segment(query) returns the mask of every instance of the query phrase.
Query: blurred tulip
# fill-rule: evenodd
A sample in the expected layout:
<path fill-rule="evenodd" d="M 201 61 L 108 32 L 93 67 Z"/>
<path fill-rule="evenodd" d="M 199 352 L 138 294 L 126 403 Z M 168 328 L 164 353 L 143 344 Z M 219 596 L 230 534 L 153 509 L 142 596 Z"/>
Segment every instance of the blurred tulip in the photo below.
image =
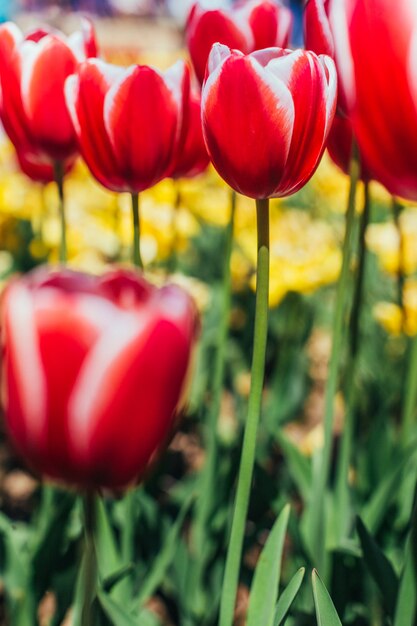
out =
<path fill-rule="evenodd" d="M 341 82 L 348 97 L 349 113 L 354 131 L 365 159 L 376 178 L 393 194 L 413 200 L 417 200 L 417 172 L 415 155 L 417 150 L 417 129 L 416 90 L 410 75 L 416 75 L 415 39 L 417 30 L 417 4 L 409 0 L 398 0 L 395 5 L 389 0 L 331 0 L 330 23 L 334 33 L 335 53 Z"/>
<path fill-rule="evenodd" d="M 189 296 L 177 286 L 169 285 L 158 290 L 136 274 L 125 271 L 114 271 L 100 278 L 68 271 L 52 271 L 42 268 L 11 284 L 5 294 L 2 310 L 4 385 L 4 403 L 7 426 L 17 448 L 35 470 L 54 479 L 88 488 L 97 487 L 120 488 L 137 479 L 144 471 L 171 431 L 181 400 L 197 325 L 195 307 Z"/>
<path fill-rule="evenodd" d="M 152 186 L 170 174 L 178 154 L 184 144 L 188 121 L 189 83 L 189 71 L 186 64 L 179 62 L 163 73 L 149 67 L 136 65 L 126 69 L 94 59 L 82 63 L 77 73 L 68 79 L 66 85 L 67 106 L 72 118 L 81 153 L 93 175 L 102 185 L 114 191 L 140 192 Z"/>
<path fill-rule="evenodd" d="M 196 2 L 192 7 L 186 25 L 186 36 L 187 44 L 191 58 L 197 77 L 202 85 L 204 78 L 207 61 L 212 45 L 219 42 L 233 49 L 239 49 L 245 54 L 255 50 L 267 47 L 287 47 L 292 27 L 292 15 L 290 10 L 282 5 L 268 0 L 252 0 L 248 2 L 240 2 L 232 9 L 205 9 L 201 2 Z"/>
<path fill-rule="evenodd" d="M 335 66 L 328 56 L 318 56 L 312 52 L 271 49 L 255 52 L 247 56 L 216 43 L 209 57 L 207 77 L 202 94 L 202 109 L 203 131 L 211 160 L 219 173 L 233 189 L 255 199 L 290 195 L 300 189 L 311 177 L 320 161 L 335 112 L 337 84 Z"/>
<path fill-rule="evenodd" d="M 39 155 L 34 155 L 33 153 L 22 150 L 17 150 L 16 155 L 19 166 L 22 172 L 32 180 L 39 183 L 46 184 L 54 181 L 55 175 L 54 169 L 48 159 L 44 159 Z M 65 173 L 68 173 L 72 168 L 75 160 L 69 159 L 66 162 L 66 166 Z"/>
<path fill-rule="evenodd" d="M 0 26 L 0 75 L 1 93 L 0 116 L 6 131 L 19 153 L 32 154 L 32 161 L 43 160 L 62 161 L 73 156 L 77 149 L 76 137 L 65 105 L 64 84 L 67 77 L 75 72 L 80 62 L 97 52 L 93 27 L 88 20 L 83 20 L 83 29 L 67 37 L 62 32 L 39 29 L 24 36 L 15 24 L 9 23 Z"/>
<path fill-rule="evenodd" d="M 353 149 L 353 134 L 351 124 L 347 117 L 339 116 L 335 116 L 327 142 L 327 149 L 333 161 L 345 174 L 349 175 L 350 171 L 350 165 Z M 370 170 L 366 162 L 361 156 L 360 161 L 360 178 L 364 181 L 370 181 L 372 177 Z"/>
<path fill-rule="evenodd" d="M 171 177 L 175 179 L 185 177 L 194 177 L 203 172 L 207 168 L 210 161 L 205 145 L 202 131 L 201 114 L 201 101 L 200 96 L 193 91 L 190 91 L 189 112 L 188 128 L 184 145 L 178 152 L 177 159 Z"/>

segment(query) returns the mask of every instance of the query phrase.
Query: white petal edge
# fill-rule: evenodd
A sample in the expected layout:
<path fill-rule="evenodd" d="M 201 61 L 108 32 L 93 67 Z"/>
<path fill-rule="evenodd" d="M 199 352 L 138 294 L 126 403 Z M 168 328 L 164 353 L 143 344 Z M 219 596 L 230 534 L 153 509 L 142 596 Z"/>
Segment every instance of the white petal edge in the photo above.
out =
<path fill-rule="evenodd" d="M 207 62 L 207 78 L 203 84 L 201 96 L 201 105 L 203 111 L 209 92 L 219 77 L 224 63 L 232 54 L 231 50 L 229 47 L 219 43 L 215 43 L 212 47 Z"/>
<path fill-rule="evenodd" d="M 68 77 L 65 82 L 64 89 L 66 103 L 69 114 L 77 136 L 81 136 L 81 128 L 78 117 L 76 105 L 78 98 L 80 80 L 78 74 L 73 74 Z"/>
<path fill-rule="evenodd" d="M 338 70 L 339 78 L 343 91 L 346 95 L 348 108 L 351 109 L 356 99 L 354 72 L 354 68 L 349 37 L 349 26 L 353 4 L 348 7 L 346 0 L 333 0 L 330 6 L 330 13 L 329 17 L 330 27 L 333 34 L 333 39 L 335 50 L 335 59 Z"/>
<path fill-rule="evenodd" d="M 319 60 L 323 65 L 324 79 L 327 86 L 326 93 L 326 124 L 324 136 L 324 140 L 326 139 L 331 128 L 337 104 L 337 73 L 334 61 L 328 55 L 320 55 Z M 327 78 L 326 69 L 327 68 L 328 76 Z"/>
<path fill-rule="evenodd" d="M 25 422 L 26 437 L 38 447 L 42 443 L 47 431 L 46 418 L 46 410 L 47 394 L 46 383 L 43 373 L 43 366 L 39 350 L 37 329 L 35 325 L 34 305 L 32 297 L 28 289 L 21 285 L 16 284 L 11 287 L 7 297 L 8 341 L 8 349 L 12 352 L 15 365 L 16 384 Z"/>

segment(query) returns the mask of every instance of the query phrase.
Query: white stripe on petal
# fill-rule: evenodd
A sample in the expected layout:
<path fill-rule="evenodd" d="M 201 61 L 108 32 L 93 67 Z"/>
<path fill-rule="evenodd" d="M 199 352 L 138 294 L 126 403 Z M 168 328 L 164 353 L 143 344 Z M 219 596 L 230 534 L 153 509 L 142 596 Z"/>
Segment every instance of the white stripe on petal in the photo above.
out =
<path fill-rule="evenodd" d="M 320 55 L 318 60 L 323 64 L 323 68 L 325 83 L 327 85 L 326 96 L 326 124 L 324 137 L 327 137 L 328 132 L 330 131 L 337 102 L 337 74 L 334 62 L 328 55 Z"/>
<path fill-rule="evenodd" d="M 76 59 L 80 63 L 86 59 L 85 48 L 85 39 L 84 35 L 82 31 L 78 30 L 71 34 L 67 39 L 67 44 L 72 51 Z"/>
<path fill-rule="evenodd" d="M 208 58 L 207 69 L 208 74 L 202 88 L 201 99 L 201 105 L 203 111 L 208 94 L 220 75 L 224 63 L 232 54 L 230 48 L 220 43 L 216 43 L 212 47 Z"/>
<path fill-rule="evenodd" d="M 100 71 L 102 71 L 102 67 L 105 66 L 106 76 L 112 80 L 111 86 L 105 97 L 103 115 L 105 127 L 111 142 L 113 143 L 114 135 L 111 125 L 111 121 L 113 110 L 115 100 L 118 92 L 121 88 L 125 81 L 127 81 L 136 70 L 137 66 L 133 65 L 125 69 L 101 62 L 100 65 Z M 115 70 L 119 70 L 117 74 Z M 96 64 L 99 65 L 99 64 L 96 60 Z"/>
<path fill-rule="evenodd" d="M 330 13 L 329 17 L 330 25 L 333 35 L 335 50 L 335 58 L 339 75 L 339 79 L 342 84 L 343 91 L 346 95 L 348 107 L 352 107 L 356 98 L 355 89 L 354 69 L 349 38 L 349 32 L 350 14 L 353 9 L 353 5 L 346 2 L 346 0 L 333 0 L 330 6 Z"/>
<path fill-rule="evenodd" d="M 290 81 L 294 65 L 295 65 L 298 60 L 307 54 L 309 60 L 311 65 L 311 57 L 305 51 L 298 49 L 291 53 L 276 57 L 269 61 L 266 67 L 267 71 L 273 74 L 285 84 L 287 85 Z M 250 56 L 255 57 L 255 53 Z"/>
<path fill-rule="evenodd" d="M 149 315 L 119 311 L 117 317 L 91 350 L 84 361 L 79 376 L 68 405 L 68 426 L 71 445 L 82 458 L 86 458 L 92 443 L 92 438 L 103 410 L 109 403 L 124 374 L 123 361 L 126 352 L 142 332 L 144 343 L 148 336 L 147 327 L 149 320 Z M 139 350 L 136 343 L 135 352 Z"/>
<path fill-rule="evenodd" d="M 43 375 L 43 367 L 39 350 L 37 329 L 35 323 L 33 300 L 28 290 L 20 284 L 11 287 L 7 300 L 8 326 L 9 331 L 8 342 L 14 364 L 14 368 L 20 404 L 24 415 L 26 435 L 29 441 L 38 446 L 46 433 L 46 412 L 47 392 L 45 379 Z"/>
<path fill-rule="evenodd" d="M 30 41 L 24 41 L 18 50 L 20 55 L 21 63 L 21 94 L 23 105 L 27 115 L 30 117 L 29 103 L 32 77 L 34 67 L 45 46 L 50 41 L 50 37 L 48 34 L 38 42 Z"/>
<path fill-rule="evenodd" d="M 163 73 L 163 78 L 168 88 L 171 92 L 177 104 L 178 110 L 181 111 L 182 109 L 182 99 L 183 101 L 182 88 L 184 79 L 184 75 L 186 70 L 185 65 L 183 61 L 178 61 Z"/>
<path fill-rule="evenodd" d="M 81 129 L 77 113 L 77 109 L 76 104 L 78 97 L 80 80 L 78 75 L 74 74 L 67 78 L 64 86 L 65 98 L 68 111 L 76 133 L 79 137 L 81 134 Z"/>

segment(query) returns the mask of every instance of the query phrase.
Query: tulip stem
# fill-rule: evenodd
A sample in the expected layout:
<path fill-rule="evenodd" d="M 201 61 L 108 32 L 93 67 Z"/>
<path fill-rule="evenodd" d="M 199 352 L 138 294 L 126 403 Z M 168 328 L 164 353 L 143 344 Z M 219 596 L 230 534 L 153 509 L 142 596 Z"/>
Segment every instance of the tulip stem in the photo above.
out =
<path fill-rule="evenodd" d="M 403 446 L 406 446 L 410 440 L 412 433 L 413 426 L 415 422 L 417 401 L 417 334 L 412 339 L 410 349 L 408 367 L 406 375 L 404 395 L 404 404 L 402 418 L 402 422 L 401 437 Z"/>
<path fill-rule="evenodd" d="M 397 280 L 397 291 L 398 303 L 401 313 L 401 330 L 404 331 L 405 315 L 403 298 L 404 284 L 404 258 L 405 254 L 404 245 L 404 238 L 401 226 L 401 215 L 403 207 L 399 201 L 393 196 L 392 199 L 392 205 L 394 220 L 398 235 L 398 257 Z"/>
<path fill-rule="evenodd" d="M 356 147 L 354 147 L 350 168 L 350 185 L 346 217 L 346 228 L 343 246 L 342 265 L 336 292 L 336 302 L 333 318 L 332 343 L 328 374 L 325 391 L 324 424 L 324 444 L 312 491 L 310 506 L 311 519 L 310 524 L 310 536 L 311 540 L 310 549 L 315 559 L 314 565 L 320 572 L 323 578 L 328 577 L 325 570 L 326 560 L 326 546 L 325 541 L 326 533 L 325 496 L 330 472 L 333 435 L 334 401 L 338 385 L 338 377 L 345 319 L 344 317 L 348 298 L 348 288 L 350 264 L 352 252 L 355 215 L 355 206 L 357 185 L 359 177 L 359 164 Z"/>
<path fill-rule="evenodd" d="M 226 360 L 227 343 L 229 327 L 231 303 L 231 270 L 230 266 L 233 240 L 236 204 L 237 196 L 235 190 L 230 191 L 230 219 L 225 234 L 225 245 L 223 253 L 223 275 L 221 297 L 221 310 L 217 336 L 213 378 L 210 399 L 211 403 L 209 408 L 206 433 L 207 437 L 207 451 L 205 464 L 201 474 L 200 490 L 202 494 L 214 494 L 216 489 L 216 470 L 218 466 L 218 421 L 220 413 Z M 207 552 L 207 535 L 210 531 L 209 526 L 212 510 L 212 501 L 210 497 L 201 497 L 197 501 L 194 541 L 197 558 L 197 570 L 194 576 L 194 582 L 199 590 L 206 563 L 204 556 Z M 193 595 L 197 599 L 197 592 Z"/>
<path fill-rule="evenodd" d="M 340 452 L 338 458 L 338 463 L 336 481 L 336 492 L 337 504 L 336 509 L 339 522 L 338 527 L 339 539 L 343 539 L 348 531 L 350 519 L 348 514 L 349 500 L 349 485 L 348 478 L 352 449 L 352 445 L 355 429 L 355 378 L 359 348 L 361 310 L 364 292 L 364 281 L 366 265 L 366 230 L 369 222 L 370 210 L 369 182 L 364 182 L 364 204 L 360 222 L 359 243 L 359 252 L 358 265 L 356 274 L 352 308 L 349 326 L 350 335 L 349 348 L 349 359 L 345 378 L 346 382 L 345 421 L 342 435 Z"/>
<path fill-rule="evenodd" d="M 269 200 L 256 200 L 257 218 L 258 248 L 257 269 L 256 302 L 253 353 L 251 375 L 251 385 L 249 399 L 248 412 L 244 435 L 233 516 L 231 533 L 226 562 L 221 599 L 219 626 L 231 626 L 233 621 L 246 520 L 248 509 L 255 457 L 257 434 L 261 408 L 264 377 L 268 322 L 269 264 Z"/>
<path fill-rule="evenodd" d="M 96 511 L 95 494 L 89 491 L 83 498 L 84 520 L 84 558 L 83 563 L 84 569 L 83 576 L 81 618 L 81 626 L 93 626 L 94 620 L 93 604 L 95 599 L 97 583 L 97 559 L 95 543 Z"/>
<path fill-rule="evenodd" d="M 139 199 L 139 193 L 132 193 L 131 196 L 132 203 L 133 225 L 133 262 L 136 267 L 143 269 L 143 265 L 140 248 L 140 222 Z"/>
<path fill-rule="evenodd" d="M 65 265 L 67 262 L 67 240 L 66 233 L 67 229 L 65 207 L 64 184 L 64 164 L 61 160 L 54 163 L 54 176 L 58 191 L 59 201 L 59 211 L 61 227 L 61 235 L 59 259 L 61 263 Z"/>
<path fill-rule="evenodd" d="M 178 214 L 181 204 L 181 191 L 179 181 L 175 180 L 174 182 L 175 196 L 172 213 L 171 230 L 171 251 L 169 259 L 169 271 L 172 273 L 176 272 L 178 259 L 177 253 L 178 237 Z"/>

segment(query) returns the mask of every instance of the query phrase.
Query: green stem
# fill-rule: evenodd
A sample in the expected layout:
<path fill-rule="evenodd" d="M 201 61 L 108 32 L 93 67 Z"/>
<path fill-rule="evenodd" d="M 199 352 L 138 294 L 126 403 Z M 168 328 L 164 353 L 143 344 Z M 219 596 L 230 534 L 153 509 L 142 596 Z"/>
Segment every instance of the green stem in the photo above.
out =
<path fill-rule="evenodd" d="M 180 185 L 178 180 L 174 180 L 175 194 L 175 199 L 172 212 L 171 231 L 172 236 L 171 241 L 171 252 L 169 256 L 169 263 L 168 268 L 171 273 L 175 272 L 177 268 L 178 257 L 177 253 L 178 237 L 178 214 L 181 204 L 181 192 Z"/>
<path fill-rule="evenodd" d="M 97 585 L 97 558 L 95 544 L 96 508 L 94 492 L 89 492 L 83 497 L 84 519 L 84 556 L 83 563 L 84 567 L 83 578 L 81 617 L 81 626 L 93 626 L 94 620 L 93 602 L 95 598 Z"/>
<path fill-rule="evenodd" d="M 259 200 L 256 203 L 257 215 L 258 251 L 257 267 L 256 306 L 252 366 L 251 373 L 251 385 L 248 409 L 248 413 L 243 442 L 230 540 L 228 550 L 221 599 L 219 626 L 231 626 L 233 621 L 246 520 L 248 509 L 255 457 L 257 433 L 261 408 L 264 377 L 268 322 L 269 264 L 269 200 Z"/>
<path fill-rule="evenodd" d="M 338 377 L 345 319 L 344 318 L 348 296 L 349 271 L 352 251 L 353 235 L 355 216 L 355 208 L 356 192 L 359 175 L 359 162 L 355 151 L 351 159 L 350 178 L 350 186 L 346 216 L 346 229 L 343 247 L 342 265 L 336 293 L 336 302 L 333 320 L 331 353 L 325 391 L 324 424 L 324 444 L 312 492 L 312 498 L 310 503 L 311 517 L 310 527 L 311 539 L 310 549 L 315 557 L 315 565 L 325 579 L 326 551 L 325 539 L 326 535 L 325 497 L 330 471 L 333 435 L 334 401 L 338 385 Z"/>
<path fill-rule="evenodd" d="M 197 500 L 194 541 L 197 558 L 196 567 L 191 584 L 195 584 L 197 589 L 202 588 L 202 579 L 205 568 L 206 560 L 207 534 L 211 532 L 209 528 L 213 505 L 212 497 L 216 492 L 216 481 L 218 462 L 218 422 L 221 406 L 225 368 L 231 304 L 231 270 L 230 266 L 232 250 L 236 204 L 236 192 L 232 190 L 230 196 L 230 220 L 225 233 L 225 248 L 223 254 L 223 276 L 221 298 L 221 309 L 216 346 L 214 369 L 206 434 L 207 439 L 206 448 L 206 461 L 201 476 L 200 493 L 205 495 Z M 196 606 L 197 615 L 204 610 L 204 607 Z M 199 599 L 197 590 L 193 595 L 197 605 Z"/>
<path fill-rule="evenodd" d="M 348 515 L 349 501 L 349 487 L 348 476 L 352 450 L 352 446 L 355 429 L 355 404 L 356 400 L 355 389 L 355 378 L 359 348 L 361 311 L 364 291 L 364 281 L 367 251 L 366 250 L 366 230 L 369 222 L 370 208 L 369 183 L 365 181 L 364 190 L 364 205 L 360 223 L 359 244 L 359 254 L 358 265 L 355 280 L 355 286 L 349 328 L 350 333 L 349 352 L 349 359 L 346 374 L 346 386 L 345 419 L 338 462 L 336 484 L 336 497 L 337 501 L 336 512 L 338 520 L 337 528 L 339 540 L 344 538 L 349 529 L 350 520 Z"/>
<path fill-rule="evenodd" d="M 405 244 L 400 220 L 403 207 L 399 201 L 393 196 L 392 199 L 392 204 L 394 219 L 398 234 L 399 245 L 398 250 L 397 288 L 397 294 L 398 302 L 401 312 L 401 318 L 402 330 L 404 330 L 405 315 L 403 298 L 404 292 L 404 252 L 405 254 L 404 245 Z"/>
<path fill-rule="evenodd" d="M 65 208 L 64 185 L 64 164 L 61 160 L 54 163 L 54 176 L 58 191 L 59 201 L 59 211 L 61 227 L 61 237 L 59 258 L 61 263 L 65 265 L 67 262 L 67 242 L 66 233 L 67 229 L 66 220 Z"/>
<path fill-rule="evenodd" d="M 412 435 L 412 430 L 415 423 L 417 400 L 417 334 L 412 338 L 411 342 L 408 367 L 406 375 L 404 395 L 404 402 L 402 418 L 401 438 L 403 446 L 407 445 Z"/>
<path fill-rule="evenodd" d="M 139 193 L 132 193 L 131 196 L 132 204 L 133 226 L 133 264 L 137 267 L 143 269 L 143 264 L 141 256 L 140 245 L 140 222 L 139 199 Z"/>

